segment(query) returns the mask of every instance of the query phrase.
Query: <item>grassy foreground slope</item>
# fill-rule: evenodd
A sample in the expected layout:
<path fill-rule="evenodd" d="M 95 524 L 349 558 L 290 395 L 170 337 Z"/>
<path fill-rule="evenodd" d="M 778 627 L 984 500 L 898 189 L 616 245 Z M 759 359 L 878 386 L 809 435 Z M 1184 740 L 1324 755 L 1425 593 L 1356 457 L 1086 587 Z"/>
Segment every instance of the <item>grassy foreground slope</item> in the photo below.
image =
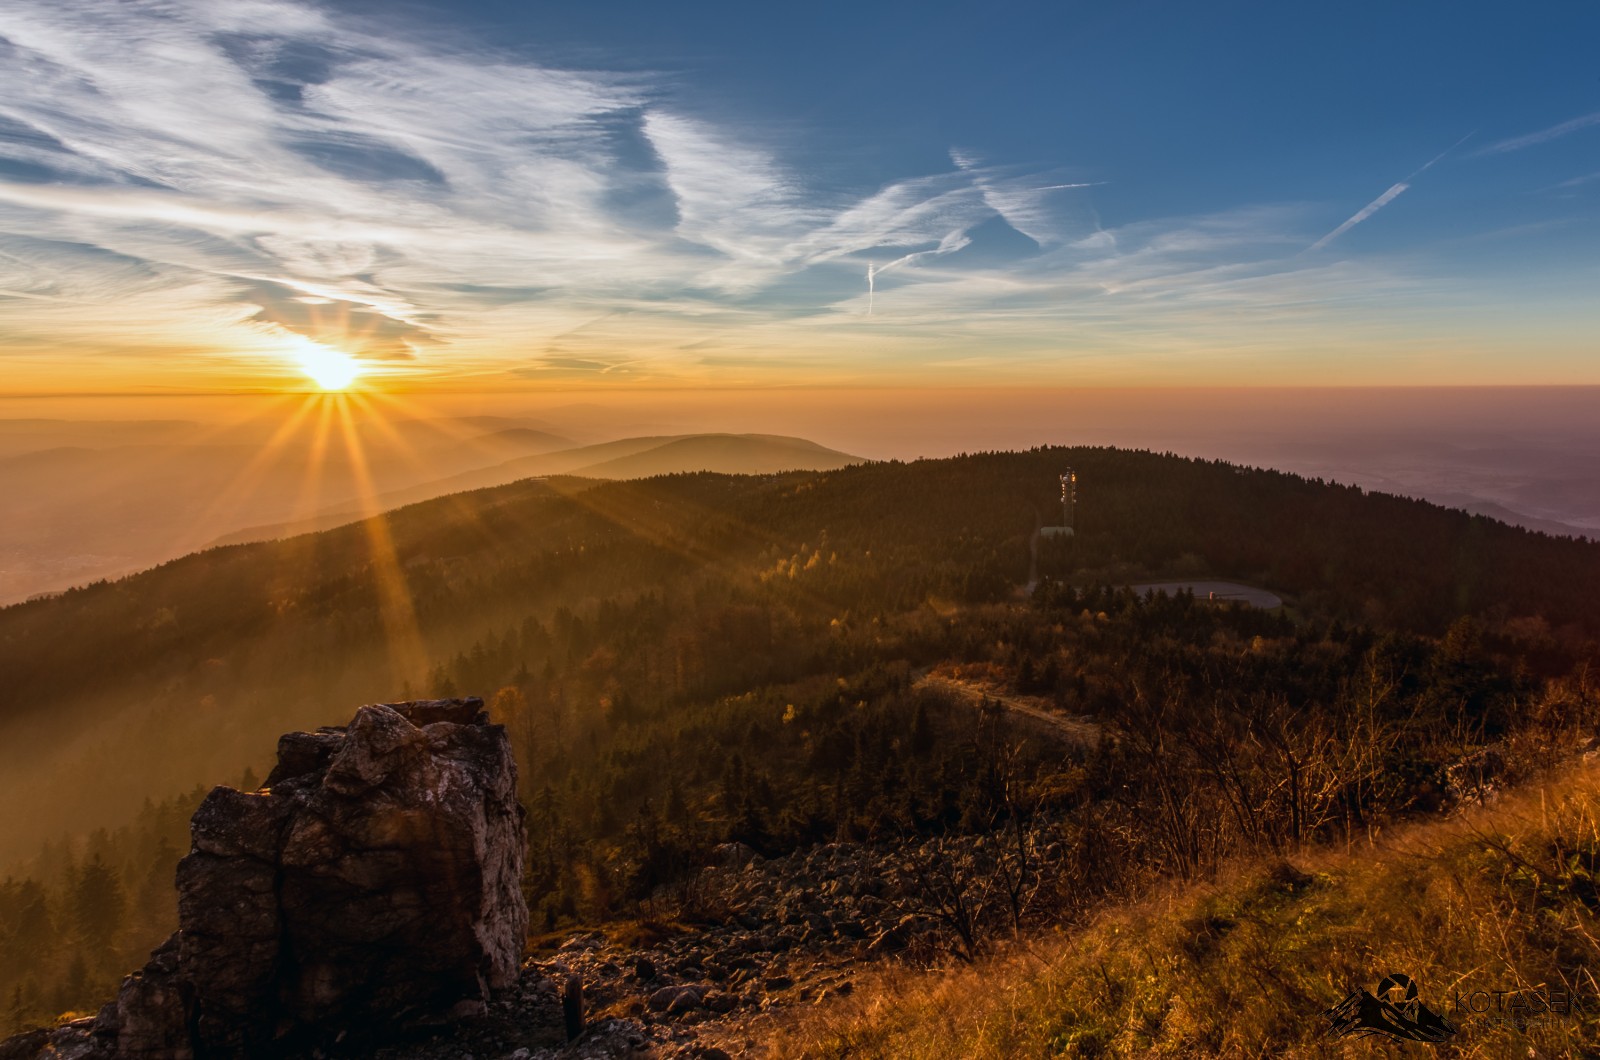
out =
<path fill-rule="evenodd" d="M 1304 1057 L 1391 1055 L 1562 1057 L 1600 1055 L 1600 920 L 1600 768 L 1588 762 L 1482 809 L 1398 830 L 1373 846 L 1235 866 L 1215 879 L 1108 909 L 1086 926 L 1030 939 L 989 960 L 948 972 L 901 970 L 781 1031 L 774 1052 L 812 1057 L 1011 1058 L 1039 1056 Z M 1424 1003 L 1459 1027 L 1445 1046 L 1380 1044 L 1376 1039 L 1334 1038 L 1321 1014 L 1356 988 L 1370 989 L 1394 971 L 1411 976 Z"/>

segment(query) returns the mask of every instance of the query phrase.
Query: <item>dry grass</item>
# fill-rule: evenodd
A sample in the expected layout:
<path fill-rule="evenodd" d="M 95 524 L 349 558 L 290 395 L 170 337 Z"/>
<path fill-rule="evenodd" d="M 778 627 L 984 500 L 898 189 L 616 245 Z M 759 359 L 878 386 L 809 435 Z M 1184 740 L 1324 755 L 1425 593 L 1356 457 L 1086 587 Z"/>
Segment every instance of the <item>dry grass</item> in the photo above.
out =
<path fill-rule="evenodd" d="M 1468 1057 L 1600 1056 L 1600 931 L 1596 873 L 1600 875 L 1600 769 L 1584 765 L 1458 818 L 1414 826 L 1371 848 L 1346 853 L 1322 850 L 1287 863 L 1242 865 L 1207 885 L 1169 890 L 1135 905 L 1111 908 L 1086 928 L 1032 941 L 974 967 L 933 973 L 898 970 L 781 1028 L 770 1043 L 777 1056 L 1007 1059 L 1041 1056 L 1304 1057 L 1436 1055 Z M 1369 989 L 1390 972 L 1404 972 L 1419 984 L 1423 1001 L 1461 1026 L 1448 1045 L 1388 1045 L 1372 1039 L 1330 1040 L 1322 1013 L 1357 987 Z M 1458 990 L 1569 990 L 1576 1008 L 1522 1030 L 1454 1009 Z"/>

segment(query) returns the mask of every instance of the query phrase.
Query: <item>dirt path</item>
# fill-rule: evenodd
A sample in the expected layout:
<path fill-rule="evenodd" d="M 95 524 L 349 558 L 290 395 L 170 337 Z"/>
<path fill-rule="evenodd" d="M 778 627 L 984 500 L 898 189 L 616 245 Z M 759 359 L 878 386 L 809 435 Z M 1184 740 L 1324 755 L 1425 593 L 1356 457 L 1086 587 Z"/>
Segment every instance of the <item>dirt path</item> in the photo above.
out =
<path fill-rule="evenodd" d="M 1161 592 L 1171 595 L 1186 590 L 1192 593 L 1199 600 L 1244 603 L 1257 608 L 1268 610 L 1281 607 L 1283 602 L 1277 595 L 1267 590 L 1234 582 L 1211 580 L 1197 581 L 1173 581 L 1140 583 L 1130 586 L 1139 595 L 1149 595 Z"/>
<path fill-rule="evenodd" d="M 1092 749 L 1098 745 L 1101 731 L 1100 726 L 1086 717 L 1065 715 L 1048 709 L 1030 697 L 1021 697 L 1001 692 L 979 685 L 929 673 L 921 676 L 915 686 L 939 689 L 952 694 L 976 706 L 987 700 L 1050 729 L 1070 742 Z"/>

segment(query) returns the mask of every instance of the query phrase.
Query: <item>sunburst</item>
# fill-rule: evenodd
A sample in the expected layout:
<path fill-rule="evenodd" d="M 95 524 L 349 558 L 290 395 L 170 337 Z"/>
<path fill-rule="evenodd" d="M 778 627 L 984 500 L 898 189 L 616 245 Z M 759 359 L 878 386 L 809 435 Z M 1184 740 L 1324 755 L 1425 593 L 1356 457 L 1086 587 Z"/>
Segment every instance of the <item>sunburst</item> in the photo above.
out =
<path fill-rule="evenodd" d="M 307 339 L 298 344 L 291 355 L 297 367 L 324 391 L 337 392 L 349 389 L 366 370 L 362 360 L 340 350 Z"/>

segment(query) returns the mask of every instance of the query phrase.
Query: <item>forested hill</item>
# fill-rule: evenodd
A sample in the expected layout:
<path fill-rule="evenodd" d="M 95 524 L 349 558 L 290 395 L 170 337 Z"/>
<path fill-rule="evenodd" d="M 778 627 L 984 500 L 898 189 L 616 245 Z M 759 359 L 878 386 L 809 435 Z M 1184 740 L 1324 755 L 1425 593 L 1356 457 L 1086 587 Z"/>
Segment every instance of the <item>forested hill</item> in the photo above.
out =
<path fill-rule="evenodd" d="M 1077 447 L 867 465 L 828 472 L 745 477 L 690 475 L 595 485 L 574 479 L 519 483 L 414 505 L 384 516 L 380 534 L 364 523 L 279 542 L 213 549 L 126 579 L 0 610 L 0 718 L 14 719 L 93 691 L 136 693 L 207 662 L 271 658 L 280 644 L 316 655 L 365 646 L 382 627 L 377 570 L 397 569 L 424 635 L 444 633 L 460 620 L 537 600 L 570 600 L 643 588 L 707 564 L 729 569 L 790 554 L 804 544 L 836 552 L 847 561 L 837 603 L 864 592 L 885 606 L 912 606 L 930 595 L 966 602 L 1004 597 L 1028 576 L 1028 541 L 1037 513 L 1050 523 L 1058 517 L 1056 474 L 1070 465 L 1079 473 L 1078 540 L 1064 555 L 1047 556 L 1047 572 L 1112 583 L 1161 574 L 1214 574 L 1253 581 L 1288 595 L 1304 611 L 1434 634 L 1465 614 L 1512 628 L 1571 658 L 1600 630 L 1600 544 L 1549 537 L 1419 502 L 1274 472 L 1142 452 Z"/>
<path fill-rule="evenodd" d="M 547 633 L 626 655 L 654 682 L 669 668 L 675 692 L 690 695 L 757 679 L 802 671 L 803 637 L 781 629 L 1010 598 L 1029 575 L 1029 540 L 1037 520 L 1058 517 L 1058 474 L 1069 465 L 1079 472 L 1078 538 L 1067 548 L 1046 540 L 1040 570 L 1086 584 L 1123 584 L 1144 577 L 1209 574 L 1253 581 L 1284 594 L 1297 614 L 1437 635 L 1463 614 L 1477 616 L 1535 670 L 1559 673 L 1590 653 L 1600 618 L 1600 545 L 1539 535 L 1462 513 L 1281 474 L 1141 452 L 1079 447 L 747 477 L 700 474 L 611 483 L 555 478 L 440 498 L 371 521 L 284 541 L 217 548 L 126 579 L 0 610 L 0 793 L 11 807 L 37 802 L 42 822 L 71 803 L 173 793 L 199 782 L 231 778 L 288 727 L 320 724 L 329 709 L 427 691 L 449 667 L 474 691 L 491 691 L 518 667 L 540 665 L 531 643 Z M 59 790 L 65 773 L 99 776 L 95 791 Z M 617 616 L 648 605 L 625 638 Z"/>

